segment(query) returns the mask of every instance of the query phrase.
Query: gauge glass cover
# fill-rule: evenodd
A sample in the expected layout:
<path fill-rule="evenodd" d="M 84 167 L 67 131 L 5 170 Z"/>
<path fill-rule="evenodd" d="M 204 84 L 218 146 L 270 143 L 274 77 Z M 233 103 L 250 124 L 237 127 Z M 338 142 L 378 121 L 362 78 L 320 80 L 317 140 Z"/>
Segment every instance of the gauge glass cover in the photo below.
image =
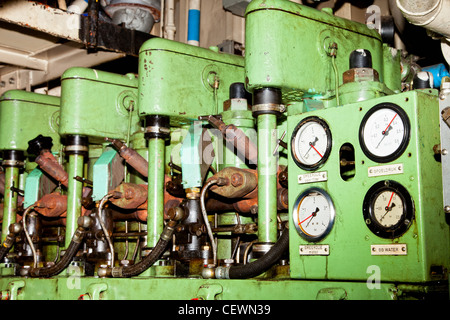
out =
<path fill-rule="evenodd" d="M 301 237 L 308 241 L 319 241 L 329 234 L 333 226 L 335 217 L 335 209 L 332 201 L 329 195 L 324 191 L 318 188 L 311 188 L 299 195 L 294 205 L 293 218 L 294 226 Z"/>
<path fill-rule="evenodd" d="M 360 129 L 360 141 L 362 149 L 366 156 L 372 160 L 378 162 L 389 162 L 394 160 L 400 156 L 404 151 L 408 144 L 410 132 L 410 127 L 409 120 L 405 112 L 397 105 L 389 103 L 383 103 L 372 108 L 363 119 Z"/>
<path fill-rule="evenodd" d="M 363 204 L 363 213 L 366 224 L 371 231 L 379 237 L 392 239 L 400 236 L 406 232 L 412 223 L 414 215 L 414 203 L 408 191 L 400 184 L 392 180 L 379 181 L 371 187 L 366 194 Z"/>
<path fill-rule="evenodd" d="M 293 158 L 297 165 L 303 169 L 308 170 L 315 170 L 326 161 L 331 150 L 331 134 L 328 126 L 322 119 L 315 117 L 307 117 L 299 123 L 294 131 L 291 145 Z"/>

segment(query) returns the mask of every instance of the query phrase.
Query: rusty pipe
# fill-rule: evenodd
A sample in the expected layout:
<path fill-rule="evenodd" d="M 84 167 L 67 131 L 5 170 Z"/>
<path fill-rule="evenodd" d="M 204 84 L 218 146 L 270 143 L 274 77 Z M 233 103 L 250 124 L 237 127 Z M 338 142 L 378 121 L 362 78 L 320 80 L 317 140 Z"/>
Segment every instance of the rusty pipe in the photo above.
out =
<path fill-rule="evenodd" d="M 111 143 L 118 151 L 120 156 L 132 167 L 144 177 L 148 177 L 148 161 L 139 154 L 138 152 L 131 148 L 127 147 L 124 143 L 117 139 L 105 138 L 105 140 Z"/>
<path fill-rule="evenodd" d="M 39 156 L 35 160 L 35 161 L 43 171 L 50 175 L 53 178 L 67 188 L 68 184 L 68 178 L 69 180 L 68 174 L 62 166 L 48 149 L 45 149 L 41 151 Z"/>
<path fill-rule="evenodd" d="M 257 156 L 258 152 L 257 147 L 248 137 L 242 130 L 238 128 L 233 124 L 227 125 L 221 120 L 211 115 L 208 116 L 200 116 L 198 120 L 206 120 L 221 132 L 225 140 L 233 145 L 236 149 L 238 153 L 245 157 L 251 165 L 257 165 Z"/>

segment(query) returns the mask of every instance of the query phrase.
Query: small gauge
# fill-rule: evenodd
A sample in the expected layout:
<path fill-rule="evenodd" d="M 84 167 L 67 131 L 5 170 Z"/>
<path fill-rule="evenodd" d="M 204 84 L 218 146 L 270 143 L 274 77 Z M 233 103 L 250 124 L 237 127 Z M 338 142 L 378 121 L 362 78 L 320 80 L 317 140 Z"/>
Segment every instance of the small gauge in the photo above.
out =
<path fill-rule="evenodd" d="M 291 143 L 291 149 L 294 161 L 301 169 L 313 171 L 325 163 L 330 153 L 332 144 L 331 133 L 329 128 L 325 121 L 317 117 L 309 117 L 304 119 L 298 124 L 293 132 Z"/>
<path fill-rule="evenodd" d="M 321 240 L 329 234 L 333 226 L 335 218 L 335 210 L 334 205 L 329 195 L 325 191 L 318 188 L 311 188 L 300 194 L 294 205 L 293 212 L 293 220 L 295 228 L 301 237 L 308 241 L 316 242 Z"/>
<path fill-rule="evenodd" d="M 370 109 L 364 117 L 361 123 L 359 137 L 361 147 L 365 155 L 370 159 L 376 162 L 384 163 L 392 161 L 398 158 L 407 148 L 410 137 L 410 124 L 408 116 L 402 108 L 392 103 L 381 103 Z"/>
<path fill-rule="evenodd" d="M 371 231 L 379 237 L 392 239 L 400 236 L 406 232 L 411 225 L 414 215 L 414 203 L 407 190 L 400 184 L 391 180 L 385 180 L 374 184 L 368 191 L 364 199 L 363 206 L 363 213 L 366 224 Z"/>

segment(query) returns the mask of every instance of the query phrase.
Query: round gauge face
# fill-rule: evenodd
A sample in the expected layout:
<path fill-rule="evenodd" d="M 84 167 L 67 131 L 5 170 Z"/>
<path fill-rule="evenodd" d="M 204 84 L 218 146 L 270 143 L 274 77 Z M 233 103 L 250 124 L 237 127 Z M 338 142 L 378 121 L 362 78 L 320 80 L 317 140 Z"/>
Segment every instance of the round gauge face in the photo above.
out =
<path fill-rule="evenodd" d="M 372 108 L 365 116 L 362 121 L 360 129 L 360 143 L 363 151 L 367 157 L 376 162 L 389 162 L 394 160 L 400 156 L 407 147 L 410 135 L 410 124 L 407 116 L 403 109 L 396 105 L 391 103 L 383 103 Z"/>
<path fill-rule="evenodd" d="M 335 209 L 332 200 L 326 192 L 317 188 L 311 188 L 301 194 L 297 199 L 294 205 L 293 214 L 293 220 L 295 228 L 301 237 L 308 241 L 313 241 L 313 242 L 322 240 L 331 230 L 334 223 L 335 215 Z"/>
<path fill-rule="evenodd" d="M 297 165 L 303 169 L 308 170 L 315 170 L 326 161 L 331 150 L 331 134 L 328 126 L 322 119 L 315 117 L 308 117 L 301 121 L 296 127 L 293 133 L 291 143 L 291 147 L 293 158 Z"/>
<path fill-rule="evenodd" d="M 400 236 L 407 231 L 412 222 L 414 213 L 414 207 L 413 202 L 407 190 L 401 185 L 395 181 L 387 180 L 385 181 L 380 181 L 370 188 L 365 197 L 363 207 L 364 218 L 367 225 L 372 232 L 381 237 L 393 239 Z"/>

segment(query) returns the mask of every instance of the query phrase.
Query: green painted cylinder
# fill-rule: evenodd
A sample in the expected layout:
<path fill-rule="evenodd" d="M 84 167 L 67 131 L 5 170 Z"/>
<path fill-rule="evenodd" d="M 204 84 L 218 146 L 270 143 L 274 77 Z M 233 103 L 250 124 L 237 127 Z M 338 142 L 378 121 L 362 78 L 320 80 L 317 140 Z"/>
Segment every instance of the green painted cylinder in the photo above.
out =
<path fill-rule="evenodd" d="M 147 247 L 155 247 L 164 228 L 164 185 L 165 163 L 165 140 L 161 138 L 152 138 L 148 140 L 148 202 L 147 213 L 148 211 L 147 220 Z"/>
<path fill-rule="evenodd" d="M 19 186 L 19 167 L 5 167 L 5 189 L 4 198 L 3 219 L 2 226 L 1 243 L 5 240 L 9 232 L 9 225 L 16 222 L 17 205 L 18 197 L 18 193 L 11 191 L 11 187 L 15 186 L 15 188 Z"/>
<path fill-rule="evenodd" d="M 276 242 L 277 238 L 277 159 L 273 154 L 277 141 L 277 117 L 273 114 L 262 114 L 257 117 L 258 147 L 258 238 L 259 242 Z"/>
<path fill-rule="evenodd" d="M 68 174 L 69 178 L 68 185 L 68 194 L 66 226 L 65 247 L 66 248 L 70 245 L 71 239 L 75 232 L 77 228 L 77 219 L 81 216 L 82 200 L 82 192 L 83 186 L 81 182 L 74 179 L 73 178 L 78 176 L 83 177 L 84 175 L 84 156 L 79 154 L 70 154 L 69 157 Z"/>

